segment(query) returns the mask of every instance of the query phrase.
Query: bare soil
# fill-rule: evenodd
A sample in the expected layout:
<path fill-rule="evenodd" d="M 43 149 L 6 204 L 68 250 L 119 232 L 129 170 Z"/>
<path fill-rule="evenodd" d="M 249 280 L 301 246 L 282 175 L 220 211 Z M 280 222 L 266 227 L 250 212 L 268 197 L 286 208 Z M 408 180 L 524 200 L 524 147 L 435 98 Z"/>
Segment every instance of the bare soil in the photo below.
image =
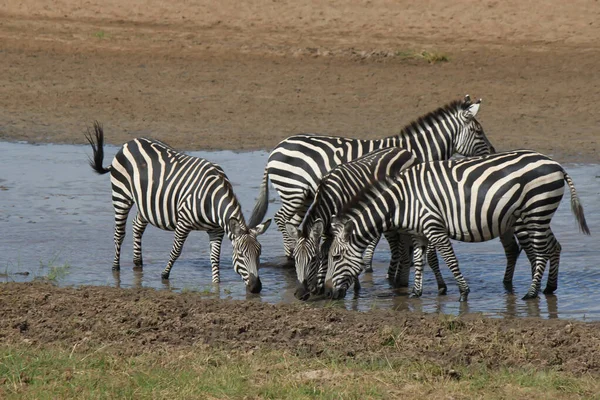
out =
<path fill-rule="evenodd" d="M 599 161 L 600 85 L 600 4 L 594 0 L 524 2 L 515 0 L 447 1 L 334 0 L 325 2 L 287 0 L 215 1 L 91 0 L 84 3 L 73 0 L 0 1 L 0 139 L 39 142 L 84 143 L 83 133 L 95 118 L 104 123 L 109 141 L 118 145 L 140 134 L 159 138 L 180 149 L 270 149 L 292 133 L 314 132 L 370 138 L 392 135 L 415 118 L 467 93 L 484 99 L 479 118 L 497 149 L 531 148 L 556 157 L 560 161 Z M 424 51 L 448 56 L 449 62 L 430 63 L 425 59 L 409 55 Z"/>
<path fill-rule="evenodd" d="M 196 293 L 175 293 L 150 289 L 120 289 L 105 287 L 62 288 L 42 283 L 10 283 L 0 286 L 0 310 L 2 317 L 0 328 L 0 341 L 7 344 L 57 345 L 84 351 L 107 347 L 120 354 L 133 355 L 176 347 L 211 346 L 234 351 L 281 350 L 302 356 L 313 357 L 325 353 L 345 358 L 366 359 L 378 356 L 417 362 L 431 362 L 449 369 L 467 365 L 485 366 L 493 369 L 519 367 L 537 369 L 552 369 L 575 374 L 600 374 L 600 323 L 571 322 L 562 320 L 518 319 L 492 319 L 473 316 L 459 318 L 403 311 L 374 310 L 367 312 L 358 312 L 335 308 L 313 308 L 305 304 L 275 305 L 252 301 L 209 300 Z"/>
<path fill-rule="evenodd" d="M 484 99 L 479 118 L 497 149 L 530 148 L 549 154 L 561 161 L 599 162 L 600 90 L 600 4 L 593 0 L 526 2 L 514 0 L 449 1 L 367 0 L 298 1 L 294 0 L 215 1 L 105 0 L 0 1 L 0 140 L 22 140 L 32 142 L 84 143 L 83 132 L 96 119 L 104 123 L 108 141 L 118 145 L 140 134 L 161 139 L 180 149 L 269 149 L 291 133 L 314 132 L 369 138 L 391 135 L 418 116 L 467 93 Z M 560 369 L 578 374 L 600 372 L 599 324 L 555 320 L 459 318 L 390 311 L 352 312 L 336 309 L 315 309 L 305 305 L 271 305 L 262 303 L 206 300 L 197 295 L 148 290 L 123 290 L 105 287 L 59 288 L 47 284 L 8 284 L 0 285 L 0 341 L 91 347 L 106 344 L 123 353 L 149 351 L 156 347 L 205 345 L 250 351 L 257 348 L 282 349 L 313 356 L 329 350 L 345 357 L 367 357 L 375 353 L 448 365 L 481 363 L 493 367 L 527 366 Z M 432 63 L 416 55 L 424 51 L 448 57 L 449 61 Z"/>

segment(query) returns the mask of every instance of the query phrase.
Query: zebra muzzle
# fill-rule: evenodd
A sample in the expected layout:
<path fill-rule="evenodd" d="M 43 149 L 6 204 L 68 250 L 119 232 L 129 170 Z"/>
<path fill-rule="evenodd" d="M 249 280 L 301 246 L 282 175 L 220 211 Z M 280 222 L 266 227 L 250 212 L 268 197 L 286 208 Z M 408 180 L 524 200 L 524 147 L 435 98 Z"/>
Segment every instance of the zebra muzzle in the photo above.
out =
<path fill-rule="evenodd" d="M 307 281 L 305 280 L 300 284 L 298 285 L 294 293 L 294 296 L 298 299 L 302 301 L 306 301 L 308 300 L 310 296 L 310 292 Z"/>
<path fill-rule="evenodd" d="M 246 283 L 246 289 L 251 293 L 260 293 L 262 289 L 262 284 L 260 278 L 256 276 L 253 274 L 249 274 L 248 280 Z"/>
<path fill-rule="evenodd" d="M 325 289 L 324 293 L 326 297 L 327 298 L 333 300 L 341 299 L 345 297 L 346 293 L 346 289 L 336 288 L 333 287 L 333 283 L 330 280 L 325 283 Z"/>

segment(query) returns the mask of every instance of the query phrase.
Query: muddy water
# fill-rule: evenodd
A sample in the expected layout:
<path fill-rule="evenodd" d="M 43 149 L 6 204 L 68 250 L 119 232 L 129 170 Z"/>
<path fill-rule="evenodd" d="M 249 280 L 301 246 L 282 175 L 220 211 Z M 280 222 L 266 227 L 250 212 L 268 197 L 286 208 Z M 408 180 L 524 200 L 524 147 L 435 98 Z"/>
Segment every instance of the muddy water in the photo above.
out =
<path fill-rule="evenodd" d="M 210 296 L 271 302 L 294 302 L 295 271 L 285 265 L 280 235 L 273 224 L 261 238 L 263 253 L 260 274 L 264 289 L 260 295 L 247 295 L 242 280 L 231 270 L 231 244 L 225 239 L 222 252 L 221 285 L 212 287 L 206 232 L 193 232 L 186 242 L 182 255 L 173 268 L 169 285 L 160 280 L 172 243 L 172 233 L 149 227 L 144 235 L 143 246 L 145 266 L 143 272 L 133 271 L 130 223 L 123 249 L 121 273 L 111 272 L 113 253 L 113 215 L 109 177 L 95 175 L 86 163 L 91 150 L 85 146 L 0 143 L 0 280 L 25 281 L 60 273 L 57 282 L 61 285 L 105 285 L 125 287 L 150 287 L 175 291 L 196 290 Z M 566 169 L 573 178 L 585 209 L 588 222 L 594 236 L 587 237 L 579 233 L 570 209 L 567 194 L 553 221 L 553 230 L 563 247 L 557 295 L 526 302 L 520 299 L 530 284 L 530 269 L 523 254 L 519 261 L 514 281 L 515 294 L 507 293 L 503 287 L 504 257 L 501 245 L 497 240 L 479 244 L 454 243 L 462 271 L 471 286 L 469 302 L 458 303 L 458 290 L 449 271 L 442 264 L 442 270 L 449 288 L 448 296 L 437 296 L 433 273 L 426 269 L 424 295 L 419 299 L 409 298 L 406 290 L 393 290 L 384 278 L 389 255 L 386 242 L 380 243 L 374 258 L 374 273 L 361 277 L 362 289 L 357 294 L 349 293 L 345 300 L 334 304 L 325 301 L 313 302 L 317 306 L 337 306 L 366 311 L 373 308 L 389 308 L 448 313 L 476 312 L 499 317 L 524 316 L 600 320 L 600 241 L 600 165 L 566 164 Z M 238 153 L 223 151 L 191 153 L 220 164 L 231 180 L 247 217 L 252 209 L 268 154 L 264 152 Z M 280 204 L 273 189 L 268 216 L 272 216 Z M 106 150 L 105 166 L 109 163 L 118 148 L 109 146 Z"/>

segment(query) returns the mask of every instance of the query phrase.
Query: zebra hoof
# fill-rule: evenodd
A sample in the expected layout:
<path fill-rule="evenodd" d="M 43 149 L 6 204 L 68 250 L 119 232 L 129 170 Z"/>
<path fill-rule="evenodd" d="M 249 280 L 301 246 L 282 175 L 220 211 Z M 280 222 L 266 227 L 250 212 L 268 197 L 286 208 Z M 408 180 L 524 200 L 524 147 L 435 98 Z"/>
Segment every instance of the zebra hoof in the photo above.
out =
<path fill-rule="evenodd" d="M 366 268 L 365 266 L 364 273 L 373 273 L 373 269 L 372 266 L 367 266 Z"/>
<path fill-rule="evenodd" d="M 460 295 L 459 302 L 466 302 L 468 299 L 468 292 L 464 293 L 461 293 Z"/>
<path fill-rule="evenodd" d="M 422 294 L 422 290 L 415 290 L 413 289 L 410 296 L 412 298 L 420 298 Z"/>
<path fill-rule="evenodd" d="M 442 285 L 444 286 L 439 286 L 438 289 L 438 295 L 446 295 L 447 293 L 447 289 L 446 285 Z"/>
<path fill-rule="evenodd" d="M 522 299 L 522 300 L 526 300 L 537 299 L 538 297 L 538 296 L 537 292 L 528 292 Z"/>
<path fill-rule="evenodd" d="M 512 281 L 506 280 L 504 280 L 503 283 L 503 285 L 505 289 L 508 293 L 513 293 L 513 285 Z"/>
<path fill-rule="evenodd" d="M 143 262 L 140 258 L 140 260 L 135 260 L 133 261 L 134 265 L 134 270 L 135 268 L 142 269 L 143 267 Z"/>
<path fill-rule="evenodd" d="M 557 288 L 556 286 L 551 287 L 549 286 L 548 286 L 544 289 L 543 294 L 548 295 L 553 295 Z"/>
<path fill-rule="evenodd" d="M 112 271 L 120 271 L 120 266 L 113 266 L 112 269 Z"/>
<path fill-rule="evenodd" d="M 164 280 L 168 280 L 170 275 L 170 273 L 166 273 L 165 272 L 161 273 L 161 278 Z"/>

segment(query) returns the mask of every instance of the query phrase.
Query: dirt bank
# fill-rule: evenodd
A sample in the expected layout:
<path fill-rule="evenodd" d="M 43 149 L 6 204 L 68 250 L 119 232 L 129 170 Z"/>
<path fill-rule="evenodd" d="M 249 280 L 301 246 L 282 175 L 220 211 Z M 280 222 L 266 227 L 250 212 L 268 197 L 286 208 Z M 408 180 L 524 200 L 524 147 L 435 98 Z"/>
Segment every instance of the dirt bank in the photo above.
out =
<path fill-rule="evenodd" d="M 324 3 L 260 0 L 249 2 L 190 2 L 130 1 L 87 1 L 84 6 L 73 0 L 28 0 L 4 4 L 0 12 L 0 88 L 0 139 L 39 142 L 83 143 L 83 130 L 96 118 L 104 123 L 109 141 L 117 145 L 135 136 L 146 135 L 160 138 L 181 149 L 269 149 L 291 133 L 316 132 L 371 138 L 394 134 L 412 119 L 466 93 L 485 99 L 479 118 L 498 149 L 532 148 L 555 156 L 558 160 L 598 162 L 600 87 L 597 67 L 600 63 L 600 7 L 595 1 L 551 2 L 485 1 L 422 2 L 375 0 L 339 0 Z M 446 62 L 431 63 L 419 55 L 423 51 L 450 59 Z"/>
<path fill-rule="evenodd" d="M 303 304 L 274 305 L 251 301 L 221 301 L 204 299 L 197 293 L 174 293 L 149 289 L 118 289 L 106 287 L 61 288 L 42 283 L 0 284 L 0 308 L 2 315 L 0 338 L 4 343 L 29 343 L 33 345 L 60 345 L 84 350 L 107 346 L 120 353 L 137 354 L 159 348 L 201 346 L 215 346 L 238 351 L 251 351 L 257 349 L 280 349 L 311 357 L 328 352 L 351 358 L 368 358 L 375 354 L 417 361 L 433 362 L 447 368 L 459 365 L 482 364 L 492 368 L 511 367 L 551 368 L 577 374 L 600 374 L 600 339 L 597 334 L 600 324 L 538 319 L 489 319 L 476 317 L 460 318 L 410 312 L 375 310 L 365 313 L 332 308 L 315 309 Z"/>

